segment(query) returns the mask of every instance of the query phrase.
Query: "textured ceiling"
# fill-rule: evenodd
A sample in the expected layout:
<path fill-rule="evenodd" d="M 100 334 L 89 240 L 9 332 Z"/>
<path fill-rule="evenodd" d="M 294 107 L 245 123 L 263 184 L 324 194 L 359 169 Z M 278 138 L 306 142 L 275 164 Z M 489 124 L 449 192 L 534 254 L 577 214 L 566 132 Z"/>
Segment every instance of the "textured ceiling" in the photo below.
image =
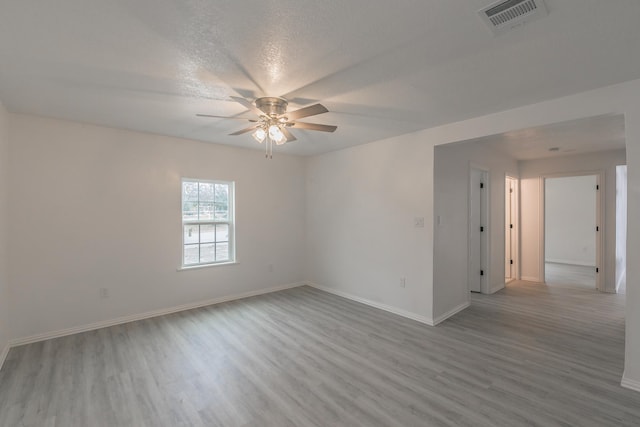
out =
<path fill-rule="evenodd" d="M 302 121 L 339 125 L 335 134 L 294 130 L 298 140 L 277 149 L 294 154 L 316 154 L 633 79 L 640 78 L 640 3 L 636 0 L 546 0 L 550 16 L 495 37 L 478 16 L 477 11 L 492 1 L 470 0 L 351 0 L 347 1 L 267 0 L 59 0 L 53 1 L 25 0 L 0 2 L 0 99 L 10 111 L 40 115 L 259 149 L 249 135 L 231 137 L 226 135 L 245 126 L 243 121 L 199 118 L 195 113 L 244 116 L 244 107 L 228 99 L 228 95 L 239 95 L 252 99 L 259 96 L 285 96 L 293 109 L 321 101 L 331 112 Z"/>

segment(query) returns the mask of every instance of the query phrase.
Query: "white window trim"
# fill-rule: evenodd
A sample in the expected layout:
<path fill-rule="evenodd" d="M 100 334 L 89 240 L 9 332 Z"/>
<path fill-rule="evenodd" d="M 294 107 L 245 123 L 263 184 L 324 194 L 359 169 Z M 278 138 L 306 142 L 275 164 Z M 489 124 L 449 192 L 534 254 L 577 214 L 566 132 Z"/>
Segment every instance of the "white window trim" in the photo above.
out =
<path fill-rule="evenodd" d="M 181 221 L 180 225 L 181 245 L 181 257 L 180 266 L 176 271 L 183 271 L 209 267 L 230 265 L 237 264 L 235 249 L 235 181 L 212 180 L 182 177 L 181 181 L 180 190 L 180 215 Z M 183 220 L 183 208 L 184 204 L 183 197 L 183 187 L 185 182 L 194 182 L 212 184 L 223 184 L 229 186 L 229 214 L 229 219 L 225 221 L 217 220 Z M 222 261 L 216 261 L 204 263 L 184 264 L 184 251 L 185 247 L 184 236 L 184 225 L 197 224 L 201 225 L 214 224 L 229 224 L 228 246 L 229 259 Z"/>

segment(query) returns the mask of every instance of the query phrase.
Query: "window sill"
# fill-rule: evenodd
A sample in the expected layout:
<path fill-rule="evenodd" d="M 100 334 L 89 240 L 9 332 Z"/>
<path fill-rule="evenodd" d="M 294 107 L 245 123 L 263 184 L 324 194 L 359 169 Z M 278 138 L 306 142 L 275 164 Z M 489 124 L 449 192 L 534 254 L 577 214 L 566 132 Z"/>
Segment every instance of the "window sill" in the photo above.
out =
<path fill-rule="evenodd" d="M 184 271 L 202 269 L 202 268 L 219 267 L 239 264 L 239 262 L 237 261 L 228 261 L 230 262 L 217 263 L 188 266 L 181 266 L 176 269 L 179 272 Z"/>

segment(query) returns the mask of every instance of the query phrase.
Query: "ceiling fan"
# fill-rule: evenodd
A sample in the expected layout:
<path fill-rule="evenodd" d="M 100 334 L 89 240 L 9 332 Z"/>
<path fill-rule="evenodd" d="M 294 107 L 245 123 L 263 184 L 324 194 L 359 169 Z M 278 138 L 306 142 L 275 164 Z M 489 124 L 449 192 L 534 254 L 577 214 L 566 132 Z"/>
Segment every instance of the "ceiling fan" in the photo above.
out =
<path fill-rule="evenodd" d="M 266 157 L 272 158 L 273 143 L 280 145 L 297 139 L 287 128 L 292 128 L 328 132 L 334 132 L 338 126 L 301 122 L 297 122 L 298 119 L 328 112 L 327 108 L 320 104 L 316 104 L 293 111 L 287 112 L 288 101 L 280 97 L 265 97 L 257 98 L 254 103 L 242 97 L 230 96 L 231 99 L 239 103 L 258 116 L 257 119 L 237 117 L 231 117 L 203 114 L 196 114 L 200 117 L 208 117 L 247 120 L 253 125 L 230 134 L 231 135 L 239 135 L 253 131 L 252 136 L 260 143 L 266 140 Z"/>

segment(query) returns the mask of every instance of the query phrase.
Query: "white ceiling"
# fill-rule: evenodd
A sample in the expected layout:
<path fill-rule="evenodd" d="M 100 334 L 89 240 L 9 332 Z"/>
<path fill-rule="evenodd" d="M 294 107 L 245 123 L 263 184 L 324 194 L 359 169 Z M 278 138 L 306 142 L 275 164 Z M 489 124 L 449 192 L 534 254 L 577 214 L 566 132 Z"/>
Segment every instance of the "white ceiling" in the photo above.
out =
<path fill-rule="evenodd" d="M 251 148 L 261 148 L 247 135 L 231 137 L 226 135 L 245 126 L 243 121 L 198 118 L 194 114 L 242 115 L 244 107 L 227 99 L 229 95 L 241 95 L 251 99 L 262 95 L 285 96 L 294 109 L 320 101 L 332 112 L 302 121 L 339 125 L 335 134 L 294 130 L 298 140 L 277 149 L 294 154 L 316 154 L 545 100 L 640 77 L 640 3 L 636 0 L 546 0 L 549 16 L 495 37 L 476 12 L 492 0 L 323 0 L 109 0 L 24 0 L 0 2 L 0 98 L 9 111 L 61 118 Z"/>
<path fill-rule="evenodd" d="M 621 149 L 626 147 L 624 115 L 604 115 L 531 128 L 459 142 L 451 145 L 471 143 L 482 144 L 501 151 L 518 160 L 529 160 Z"/>

